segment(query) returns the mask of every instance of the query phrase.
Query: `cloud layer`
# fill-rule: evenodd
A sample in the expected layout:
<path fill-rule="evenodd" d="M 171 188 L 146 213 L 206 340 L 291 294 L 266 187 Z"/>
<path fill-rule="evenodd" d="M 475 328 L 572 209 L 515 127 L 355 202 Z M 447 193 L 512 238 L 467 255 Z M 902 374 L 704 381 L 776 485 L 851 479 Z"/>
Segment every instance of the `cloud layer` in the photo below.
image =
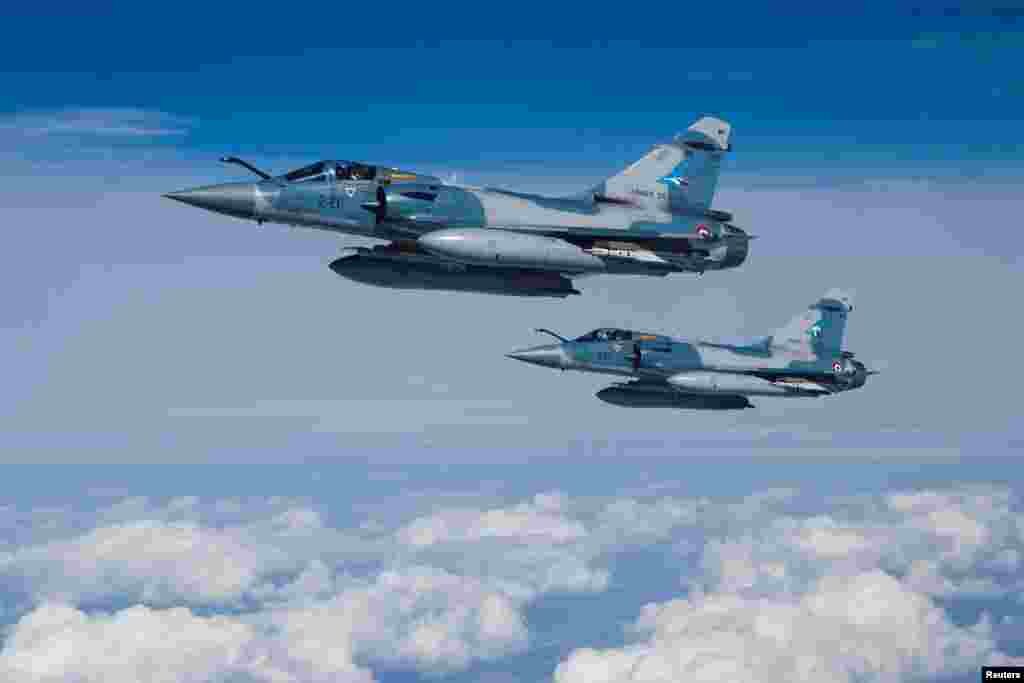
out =
<path fill-rule="evenodd" d="M 750 598 L 736 593 L 718 592 L 646 607 L 635 627 L 647 635 L 643 643 L 604 651 L 576 650 L 555 672 L 556 683 L 615 683 L 681 680 L 708 682 L 727 680 L 771 681 L 814 680 L 893 682 L 926 679 L 965 673 L 1004 658 L 999 657 L 986 622 L 966 629 L 955 626 L 935 603 L 880 570 L 851 575 L 827 576 L 796 595 Z"/>
<path fill-rule="evenodd" d="M 73 681 L 289 681 L 373 681 L 392 669 L 445 675 L 528 652 L 535 643 L 526 608 L 557 594 L 596 594 L 614 588 L 643 595 L 642 572 L 613 572 L 615 557 L 635 549 L 659 549 L 678 568 L 679 596 L 659 603 L 636 603 L 634 622 L 620 635 L 621 645 L 598 650 L 579 642 L 552 671 L 556 683 L 747 679 L 770 682 L 827 676 L 840 682 L 923 680 L 968 672 L 984 664 L 1016 661 L 1001 652 L 999 626 L 985 613 L 966 624 L 946 611 L 956 600 L 981 596 L 1006 601 L 1019 594 L 1024 523 L 1016 496 L 1005 487 L 962 487 L 849 497 L 808 511 L 794 490 L 768 490 L 736 501 L 671 496 L 574 497 L 555 490 L 522 500 L 449 505 L 333 527 L 323 506 L 299 499 L 129 499 L 95 510 L 7 508 L 8 525 L 0 529 L 0 586 L 4 586 L 11 622 L 0 652 L 0 675 L 13 683 Z"/>
<path fill-rule="evenodd" d="M 983 487 L 862 497 L 834 505 L 828 513 L 808 516 L 772 515 L 745 520 L 741 528 L 728 516 L 723 520 L 732 530 L 705 543 L 700 575 L 692 579 L 688 598 L 646 606 L 633 628 L 643 639 L 624 648 L 577 650 L 556 669 L 557 683 L 592 681 L 621 683 L 669 680 L 717 681 L 724 678 L 762 681 L 826 679 L 840 681 L 895 681 L 928 679 L 970 672 L 985 664 L 1021 662 L 1000 653 L 988 618 L 969 626 L 956 626 L 936 598 L 960 599 L 981 595 L 1006 599 L 1020 591 L 1021 518 L 1008 491 Z"/>
<path fill-rule="evenodd" d="M 61 136 L 100 138 L 110 141 L 117 139 L 143 139 L 185 135 L 193 124 L 189 119 L 159 111 L 133 108 L 66 108 L 61 110 L 20 113 L 0 119 L 0 132 L 6 132 L 31 138 Z"/>

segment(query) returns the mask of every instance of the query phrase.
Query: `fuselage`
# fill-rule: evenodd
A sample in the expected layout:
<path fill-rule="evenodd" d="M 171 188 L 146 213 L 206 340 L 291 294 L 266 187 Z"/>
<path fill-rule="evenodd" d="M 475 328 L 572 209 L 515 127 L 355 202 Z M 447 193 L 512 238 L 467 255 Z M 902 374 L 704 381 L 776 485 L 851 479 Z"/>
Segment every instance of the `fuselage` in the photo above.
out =
<path fill-rule="evenodd" d="M 640 181 L 633 170 L 573 197 L 556 198 L 497 189 L 446 184 L 433 176 L 354 162 L 323 161 L 274 177 L 236 158 L 225 159 L 259 173 L 264 180 L 251 183 L 226 183 L 167 194 L 170 199 L 238 218 L 317 229 L 390 242 L 386 251 L 361 247 L 347 250 L 331 267 L 337 274 L 361 282 L 402 289 L 436 289 L 534 296 L 563 296 L 576 292 L 571 283 L 546 277 L 552 274 L 568 279 L 590 274 L 632 274 L 652 276 L 735 268 L 747 259 L 750 236 L 729 222 L 732 216 L 700 204 L 688 204 L 653 177 Z M 671 152 L 661 149 L 656 154 L 677 158 L 682 152 L 680 147 Z"/>
<path fill-rule="evenodd" d="M 595 331 L 578 339 L 538 346 L 508 354 L 511 358 L 551 368 L 628 377 L 685 393 L 720 394 L 751 396 L 804 396 L 829 394 L 862 386 L 865 378 L 863 365 L 852 359 L 852 354 L 844 353 L 823 356 L 803 350 L 772 346 L 768 341 L 746 345 L 726 345 L 697 340 L 681 340 L 662 335 L 624 330 L 605 329 Z"/>
<path fill-rule="evenodd" d="M 567 274 L 600 273 L 663 275 L 673 272 L 716 270 L 736 267 L 746 259 L 749 246 L 744 232 L 711 215 L 694 216 L 672 211 L 668 202 L 600 201 L 594 198 L 552 198 L 493 189 L 442 184 L 436 177 L 367 167 L 374 171 L 374 179 L 342 179 L 330 172 L 286 182 L 280 177 L 253 183 L 227 183 L 168 194 L 172 199 L 240 218 L 304 227 L 388 241 L 416 239 L 441 230 L 498 230 L 482 239 L 492 248 L 523 251 L 526 260 L 517 267 L 558 270 Z M 579 252 L 579 258 L 546 269 L 542 257 L 536 264 L 533 253 L 555 240 Z M 481 238 L 466 232 L 464 246 L 473 247 Z M 510 265 L 490 258 L 480 265 L 499 267 Z M 458 261 L 462 256 L 432 252 L 435 257 Z M 701 234 L 696 243 L 674 235 Z M 526 236 L 513 244 L 512 233 Z M 489 254 L 487 244 L 477 249 Z M 329 169 L 332 162 L 319 162 Z"/>
<path fill-rule="evenodd" d="M 551 273 L 566 279 L 593 273 L 659 276 L 684 272 L 699 273 L 735 268 L 747 260 L 751 236 L 731 223 L 731 214 L 712 207 L 723 158 L 731 151 L 731 124 L 721 119 L 704 115 L 671 139 L 655 143 L 643 157 L 571 197 L 555 197 L 498 189 L 445 184 L 435 176 L 354 161 L 324 160 L 274 176 L 237 157 L 222 157 L 223 162 L 241 166 L 263 179 L 255 183 L 230 183 L 169 193 L 171 199 L 236 217 L 332 231 L 391 242 L 398 249 L 384 252 L 358 247 L 331 263 L 334 271 L 353 280 L 396 288 L 474 291 L 520 295 L 563 296 L 574 291 L 570 283 L 550 280 Z M 448 265 L 464 267 L 465 277 Z"/>
<path fill-rule="evenodd" d="M 699 224 L 715 224 L 711 219 L 677 215 L 666 209 L 642 208 L 574 199 L 532 197 L 488 189 L 423 182 L 406 182 L 388 188 L 388 205 L 390 213 L 379 225 L 363 206 L 375 201 L 376 183 L 355 181 L 351 183 L 302 183 L 283 186 L 270 182 L 254 183 L 254 219 L 291 224 L 383 239 L 426 233 L 439 227 L 456 228 L 485 228 L 490 227 L 547 230 L 553 228 L 579 228 L 602 231 L 657 230 L 664 232 L 691 232 Z"/>
<path fill-rule="evenodd" d="M 620 375 L 665 377 L 682 372 L 701 370 L 728 373 L 749 373 L 755 371 L 769 371 L 799 375 L 821 375 L 833 372 L 833 360 L 793 354 L 778 349 L 754 350 L 739 352 L 700 341 L 675 339 L 659 335 L 640 334 L 638 339 L 643 363 L 635 370 L 632 359 L 634 351 L 632 342 L 585 342 L 571 341 L 560 346 L 566 359 L 565 369 Z"/>

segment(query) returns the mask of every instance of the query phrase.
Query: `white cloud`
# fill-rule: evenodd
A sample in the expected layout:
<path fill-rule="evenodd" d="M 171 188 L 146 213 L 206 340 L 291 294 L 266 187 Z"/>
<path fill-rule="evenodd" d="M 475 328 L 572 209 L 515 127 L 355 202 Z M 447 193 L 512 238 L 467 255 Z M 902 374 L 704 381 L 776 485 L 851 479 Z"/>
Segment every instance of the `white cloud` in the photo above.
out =
<path fill-rule="evenodd" d="M 201 617 L 184 608 L 154 609 L 139 605 L 110 614 L 88 614 L 66 604 L 44 603 L 22 617 L 11 630 L 0 654 L 0 677 L 12 683 L 71 681 L 117 683 L 140 680 L 181 683 L 226 679 L 243 673 L 257 680 L 278 682 L 339 681 L 364 683 L 373 680 L 369 670 L 355 662 L 440 672 L 464 669 L 476 660 L 495 658 L 526 647 L 527 630 L 518 606 L 508 597 L 475 580 L 424 567 L 381 573 L 374 581 L 345 589 L 326 600 L 309 599 L 284 608 L 272 608 L 254 615 Z"/>
<path fill-rule="evenodd" d="M 86 663 L 99 673 L 106 665 L 105 654 L 125 632 L 151 633 L 173 623 L 187 651 L 193 634 L 212 629 L 195 669 L 215 677 L 246 674 L 257 680 L 368 680 L 376 667 L 444 673 L 522 652 L 531 644 L 525 609 L 554 592 L 600 592 L 610 587 L 612 556 L 645 545 L 687 555 L 677 571 L 690 592 L 684 598 L 644 607 L 625 647 L 573 652 L 558 668 L 555 680 L 640 681 L 750 674 L 756 681 L 831 675 L 839 680 L 886 681 L 960 670 L 1000 658 L 995 628 L 984 618 L 972 627 L 955 626 L 936 599 L 979 595 L 1008 596 L 1020 591 L 1021 520 L 1013 495 L 1001 487 L 961 487 L 944 490 L 895 492 L 835 500 L 813 513 L 800 512 L 798 491 L 768 490 L 733 502 L 674 497 L 578 498 L 556 491 L 505 504 L 464 505 L 465 497 L 435 493 L 433 500 L 461 501 L 423 514 L 424 501 L 370 524 L 353 518 L 349 528 L 332 528 L 322 507 L 306 501 L 280 498 L 204 500 L 186 496 L 161 503 L 145 498 L 126 499 L 90 513 L 7 510 L 19 532 L 6 531 L 8 552 L 0 557 L 0 579 L 22 595 L 22 616 L 5 642 L 2 658 L 12 681 L 44 681 L 86 646 L 100 653 Z M 234 615 L 211 620 L 175 606 L 233 607 Z M 139 604 L 107 615 L 91 611 L 91 606 Z M 110 671 L 130 677 L 130 659 Z M 643 587 L 627 583 L 615 589 L 641 591 Z"/>
<path fill-rule="evenodd" d="M 585 523 L 570 510 L 564 494 L 541 494 L 524 503 L 480 509 L 461 507 L 440 509 L 429 515 L 385 526 L 364 524 L 344 530 L 326 526 L 321 511 L 300 501 L 283 499 L 241 502 L 233 499 L 207 503 L 187 497 L 158 503 L 145 498 L 129 498 L 87 515 L 69 509 L 48 519 L 81 520 L 72 526 L 45 526 L 46 515 L 28 515 L 33 533 L 44 542 L 13 545 L 8 553 L 0 555 L 0 578 L 32 600 L 57 600 L 98 604 L 111 600 L 140 601 L 152 605 L 226 605 L 249 601 L 282 603 L 294 598 L 303 587 L 316 586 L 320 595 L 335 589 L 336 572 L 354 564 L 365 572 L 391 565 L 412 566 L 427 564 L 455 574 L 476 577 L 522 603 L 552 591 L 600 591 L 608 585 L 608 572 L 592 562 L 612 538 L 591 537 Z"/>
<path fill-rule="evenodd" d="M 571 504 L 567 496 L 559 492 L 537 494 L 529 501 L 505 507 L 479 508 L 460 507 L 437 510 L 432 514 L 417 518 L 400 528 L 396 534 L 397 541 L 423 560 L 446 567 L 450 570 L 483 578 L 520 600 L 531 600 L 541 594 L 553 592 L 592 592 L 607 589 L 609 574 L 593 562 L 606 547 L 606 536 L 596 519 L 592 529 L 582 518 L 590 511 Z"/>
<path fill-rule="evenodd" d="M 985 664 L 1012 660 L 1000 652 L 987 616 L 971 627 L 956 627 L 934 598 L 1013 594 L 1021 587 L 1017 573 L 1024 520 L 1015 510 L 1008 490 L 997 487 L 966 487 L 944 491 L 923 491 L 851 498 L 829 506 L 828 514 L 796 517 L 772 509 L 781 499 L 748 500 L 739 505 L 711 507 L 705 528 L 724 532 L 705 544 L 700 574 L 692 580 L 690 597 L 646 607 L 634 628 L 644 639 L 632 645 L 600 651 L 584 649 L 572 653 L 556 670 L 556 683 L 745 679 L 760 681 L 827 679 L 839 681 L 896 681 L 965 673 Z"/>
<path fill-rule="evenodd" d="M 18 545 L 0 559 L 0 580 L 19 591 L 25 604 L 98 605 L 144 603 L 147 617 L 166 621 L 168 612 L 150 609 L 154 606 L 232 606 L 246 610 L 240 624 L 254 623 L 273 636 L 257 646 L 282 653 L 290 668 L 332 681 L 341 674 L 363 676 L 355 662 L 446 672 L 522 650 L 528 641 L 523 607 L 547 591 L 599 591 L 607 585 L 607 572 L 589 566 L 581 548 L 572 543 L 586 537 L 586 526 L 569 514 L 567 498 L 560 494 L 542 494 L 522 504 L 469 511 L 465 508 L 438 510 L 436 520 L 419 519 L 419 528 L 444 520 L 448 535 L 429 545 L 403 542 L 418 521 L 344 530 L 329 528 L 318 508 L 290 499 L 204 501 L 186 496 L 161 503 L 145 498 L 129 498 L 88 514 L 64 509 L 57 520 L 79 519 L 79 524 L 46 528 L 42 543 Z M 89 616 L 67 607 L 62 614 L 74 613 L 83 638 L 106 639 L 134 612 L 122 611 L 108 617 Z M 50 612 L 29 613 L 20 628 L 23 632 Z M 11 658 L 26 652 L 24 640 L 8 642 Z M 62 632 L 44 629 L 38 639 L 64 639 Z M 43 532 L 43 516 L 27 515 L 37 531 Z M 57 642 L 39 646 L 59 649 Z"/>
<path fill-rule="evenodd" d="M 699 681 L 742 680 L 772 682 L 797 680 L 864 681 L 894 682 L 963 673 L 1000 660 L 986 622 L 971 628 L 955 627 L 940 608 L 886 573 L 877 570 L 848 577 L 825 577 L 802 596 L 748 599 L 736 594 L 720 593 L 646 607 L 635 628 L 648 634 L 647 641 L 618 649 L 602 650 L 585 649 L 574 652 L 555 670 L 555 683 L 634 683 L 682 680 Z"/>
<path fill-rule="evenodd" d="M 136 606 L 111 614 L 90 615 L 66 605 L 44 604 L 23 617 L 13 628 L 0 653 L 0 677 L 11 683 L 134 683 L 141 680 L 156 683 L 196 683 L 231 680 L 233 676 L 263 683 L 325 683 L 329 680 L 347 683 L 370 683 L 372 675 L 348 662 L 346 667 L 335 667 L 330 678 L 313 676 L 298 663 L 289 660 L 253 627 L 237 619 L 222 616 L 200 617 L 183 608 L 159 610 Z"/>
<path fill-rule="evenodd" d="M 503 538 L 513 542 L 562 544 L 586 536 L 587 530 L 580 522 L 567 518 L 564 513 L 565 497 L 562 493 L 537 494 L 532 501 L 507 508 L 497 508 L 486 510 L 467 508 L 445 510 L 423 518 L 419 518 L 402 528 L 398 534 L 400 541 L 415 548 L 448 542 L 470 542 L 488 538 Z"/>
<path fill-rule="evenodd" d="M 386 571 L 369 584 L 344 590 L 330 599 L 279 611 L 272 616 L 283 644 L 293 658 L 304 661 L 316 670 L 340 651 L 370 661 L 433 671 L 461 670 L 475 660 L 494 658 L 523 648 L 527 641 L 526 627 L 518 605 L 508 596 L 490 588 L 477 580 L 426 567 L 414 567 L 403 571 Z"/>
<path fill-rule="evenodd" d="M 935 597 L 1000 596 L 1019 592 L 1024 585 L 1020 575 L 1021 558 L 1024 553 L 1024 517 L 1015 510 L 1008 490 L 1000 487 L 966 487 L 944 491 L 909 492 L 856 498 L 832 507 L 828 514 L 801 518 L 771 516 L 748 530 L 708 542 L 703 559 L 704 587 L 711 590 L 750 591 L 768 594 L 782 590 L 798 591 L 827 574 L 845 573 L 881 568 L 903 578 L 914 589 Z"/>
<path fill-rule="evenodd" d="M 602 536 L 602 542 L 611 547 L 640 543 L 648 543 L 666 539 L 680 527 L 695 527 L 701 522 L 700 511 L 708 503 L 702 500 L 663 498 L 651 501 L 643 501 L 632 498 L 619 498 L 606 503 L 599 511 L 596 520 L 595 535 Z"/>
<path fill-rule="evenodd" d="M 117 138 L 154 138 L 185 135 L 193 123 L 189 119 L 158 111 L 129 108 L 70 108 L 48 112 L 20 113 L 0 119 L 0 130 L 5 130 L 29 137 L 60 136 Z"/>
<path fill-rule="evenodd" d="M 294 568 L 294 562 L 281 549 L 247 540 L 241 533 L 200 526 L 194 523 L 142 520 L 100 527 L 76 538 L 52 542 L 10 553 L 0 564 L 0 575 L 19 583 L 38 600 L 67 600 L 85 602 L 118 599 L 157 604 L 222 604 L 237 601 L 267 574 Z"/>
<path fill-rule="evenodd" d="M 20 533 L 8 532 L 7 553 L 0 552 L 0 582 L 23 603 L 49 600 L 98 605 L 143 602 L 148 605 L 239 606 L 291 600 L 302 588 L 320 584 L 320 594 L 334 592 L 333 566 L 342 562 L 378 564 L 392 554 L 394 543 L 382 544 L 371 535 L 328 527 L 320 510 L 302 501 L 283 498 L 201 500 L 183 497 L 162 502 L 139 497 L 122 500 L 98 510 L 67 509 L 11 513 Z"/>

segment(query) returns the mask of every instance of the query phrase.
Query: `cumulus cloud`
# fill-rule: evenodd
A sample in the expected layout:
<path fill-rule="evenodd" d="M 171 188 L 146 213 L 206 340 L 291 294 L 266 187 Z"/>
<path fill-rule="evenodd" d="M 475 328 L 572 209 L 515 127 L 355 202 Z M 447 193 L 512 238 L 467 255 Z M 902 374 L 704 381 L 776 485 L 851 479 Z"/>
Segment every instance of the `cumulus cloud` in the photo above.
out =
<path fill-rule="evenodd" d="M 401 566 L 429 565 L 459 575 L 480 578 L 522 602 L 552 591 L 596 591 L 607 587 L 608 572 L 593 563 L 603 548 L 600 533 L 592 535 L 562 493 L 547 493 L 518 504 L 477 509 L 462 507 L 440 509 L 431 514 L 385 526 L 364 523 L 344 530 L 326 526 L 321 511 L 301 501 L 285 499 L 243 502 L 232 500 L 205 502 L 192 498 L 179 498 L 160 503 L 144 498 L 129 498 L 92 513 L 91 520 L 61 527 L 46 520 L 90 518 L 89 514 L 64 509 L 60 515 L 28 515 L 26 523 L 44 542 L 18 543 L 26 534 L 11 535 L 11 551 L 0 555 L 0 580 L 29 599 L 100 603 L 110 600 L 140 601 L 150 605 L 190 604 L 194 606 L 287 601 L 315 585 L 320 594 L 348 586 L 340 573 L 380 571 L 398 561 Z"/>
<path fill-rule="evenodd" d="M 580 517 L 585 511 L 572 508 L 567 497 L 558 491 L 536 495 L 526 502 L 505 507 L 479 508 L 458 507 L 438 510 L 429 515 L 416 518 L 399 529 L 396 534 L 397 542 L 422 559 L 460 573 L 484 578 L 518 600 L 527 601 L 549 592 L 587 592 L 604 590 L 608 584 L 608 572 L 593 563 L 599 552 L 597 537 Z"/>
<path fill-rule="evenodd" d="M 327 682 L 327 677 L 315 677 L 299 663 L 290 661 L 252 626 L 230 617 L 200 617 L 183 608 L 159 610 L 136 606 L 111 614 L 87 614 L 67 605 L 44 603 L 16 623 L 0 652 L 0 677 L 11 683 L 61 683 L 68 681 L 87 683 L 133 683 L 144 680 L 156 683 L 193 683 L 233 679 L 274 683 Z M 373 676 L 348 662 L 348 668 L 336 667 L 329 680 L 356 683 L 369 683 Z"/>
<path fill-rule="evenodd" d="M 317 536 L 331 536 L 334 544 L 343 543 L 324 528 L 319 512 L 291 499 L 273 499 L 244 504 L 230 499 L 207 503 L 185 496 L 160 504 L 145 498 L 128 498 L 91 513 L 71 510 L 24 515 L 21 521 L 40 542 L 20 544 L 0 556 L 0 580 L 11 590 L 34 601 L 69 601 L 76 604 L 115 601 L 141 602 L 151 605 L 229 605 L 269 590 L 265 584 L 275 575 L 295 575 L 307 567 Z M 15 542 L 24 536 L 23 532 L 11 539 Z M 67 520 L 67 527 L 54 520 Z"/>
<path fill-rule="evenodd" d="M 399 531 L 399 537 L 402 542 L 411 546 L 420 547 L 454 541 L 476 541 L 486 538 L 503 538 L 511 540 L 563 543 L 583 537 L 586 533 L 585 527 L 577 521 L 566 518 L 564 513 L 565 497 L 561 493 L 537 494 L 532 501 L 507 508 L 484 510 L 466 508 L 445 510 L 426 517 L 417 519 Z"/>
<path fill-rule="evenodd" d="M 154 604 L 195 603 L 221 604 L 236 601 L 266 574 L 291 568 L 293 563 L 280 549 L 250 543 L 240 534 L 202 527 L 193 523 L 142 520 L 98 528 L 71 540 L 53 542 L 13 553 L 0 563 L 0 573 L 22 585 L 37 598 L 82 601 L 96 601 L 111 597 Z"/>
<path fill-rule="evenodd" d="M 384 572 L 370 583 L 346 589 L 327 600 L 315 600 L 245 616 L 199 617 L 186 608 L 156 609 L 138 605 L 117 612 L 89 614 L 66 604 L 44 603 L 22 617 L 14 626 L 0 653 L 0 675 L 11 683 L 77 680 L 113 682 L 146 680 L 176 682 L 223 680 L 242 673 L 260 681 L 372 681 L 372 674 L 356 661 L 434 671 L 460 670 L 477 660 L 495 658 L 524 648 L 527 642 L 526 626 L 516 604 L 508 597 L 473 580 L 429 568 Z"/>
<path fill-rule="evenodd" d="M 1020 591 L 1021 520 L 1015 496 L 1005 488 L 989 486 L 903 491 L 838 499 L 808 511 L 795 490 L 767 490 L 735 501 L 665 496 L 586 498 L 551 491 L 521 501 L 411 509 L 386 521 L 353 519 L 347 528 L 333 528 L 323 507 L 298 499 L 126 499 L 89 513 L 10 511 L 16 528 L 0 529 L 8 550 L 0 558 L 0 583 L 23 600 L 0 652 L 0 676 L 17 683 L 65 680 L 72 669 L 80 681 L 133 679 L 147 660 L 166 673 L 166 680 L 371 681 L 377 669 L 447 673 L 526 651 L 532 642 L 527 608 L 554 593 L 604 591 L 616 580 L 616 590 L 642 592 L 643 571 L 613 578 L 614 556 L 638 548 L 659 549 L 679 571 L 680 597 L 641 608 L 621 647 L 573 650 L 553 672 L 556 682 L 695 680 L 743 676 L 762 681 L 828 676 L 840 681 L 884 681 L 933 677 L 1003 660 L 996 625 L 985 615 L 971 623 L 952 622 L 945 600 L 983 595 L 1005 598 Z M 113 662 L 119 646 L 139 638 L 139 654 Z M 176 650 L 196 654 L 188 667 L 167 653 Z"/>
<path fill-rule="evenodd" d="M 713 506 L 706 499 L 652 498 L 571 498 L 563 492 L 552 491 L 535 495 L 526 502 L 502 507 L 454 507 L 441 509 L 415 519 L 401 527 L 395 535 L 401 545 L 412 550 L 416 556 L 466 574 L 485 577 L 525 600 L 550 592 L 598 592 L 608 588 L 611 576 L 603 565 L 610 556 L 629 549 L 679 539 L 707 529 L 720 519 L 736 519 L 786 499 L 790 492 L 769 491 L 731 504 Z"/>
<path fill-rule="evenodd" d="M 601 537 L 602 543 L 610 547 L 657 542 L 668 538 L 681 528 L 692 528 L 701 523 L 700 511 L 707 506 L 707 501 L 688 499 L 663 498 L 649 501 L 639 500 L 635 498 L 619 498 L 606 503 L 599 509 L 595 523 L 595 534 Z"/>
<path fill-rule="evenodd" d="M 555 672 L 555 683 L 615 683 L 680 680 L 699 681 L 743 680 L 771 682 L 793 680 L 872 681 L 897 682 L 966 672 L 997 661 L 998 653 L 986 622 L 964 629 L 951 623 L 941 608 L 886 573 L 877 570 L 848 577 L 824 577 L 803 595 L 747 599 L 737 594 L 719 593 L 646 607 L 636 629 L 649 632 L 647 641 L 620 649 L 575 651 Z"/>
<path fill-rule="evenodd" d="M 416 567 L 405 570 L 383 572 L 370 584 L 346 589 L 330 599 L 281 610 L 272 617 L 282 643 L 291 656 L 317 668 L 322 666 L 326 653 L 349 652 L 351 656 L 378 663 L 437 671 L 461 670 L 475 660 L 494 658 L 523 648 L 527 641 L 526 625 L 517 605 L 510 597 L 475 580 L 427 567 Z"/>
<path fill-rule="evenodd" d="M 1024 585 L 1020 576 L 1021 558 L 1024 548 L 1024 519 L 1015 508 L 1009 490 L 996 487 L 965 487 L 944 491 L 896 492 L 881 496 L 860 497 L 832 507 L 829 513 L 805 517 L 775 516 L 744 532 L 709 541 L 703 557 L 704 587 L 713 590 L 770 592 L 802 590 L 810 583 L 828 574 L 847 573 L 881 568 L 901 578 L 915 590 L 936 597 L 1005 596 L 1019 592 Z"/>
<path fill-rule="evenodd" d="M 95 641 L 109 650 L 124 631 L 158 629 L 177 619 L 183 631 L 216 628 L 230 635 L 232 646 L 209 652 L 210 664 L 197 666 L 199 681 L 206 671 L 271 676 L 225 651 L 243 649 L 286 680 L 363 680 L 370 665 L 448 672 L 525 649 L 529 640 L 524 611 L 526 604 L 550 591 L 593 591 L 607 586 L 607 572 L 588 565 L 585 525 L 569 513 L 566 496 L 545 493 L 523 503 L 474 510 L 454 508 L 384 527 L 362 524 L 350 529 L 330 529 L 319 509 L 302 501 L 284 499 L 203 501 L 188 496 L 162 502 L 134 497 L 91 512 L 65 511 L 49 520 L 77 520 L 67 525 L 46 523 L 46 515 L 22 514 L 22 520 L 44 540 L 22 544 L 25 534 L 9 535 L 11 551 L 0 557 L 0 582 L 22 599 L 23 613 L 3 651 L 13 680 L 35 680 L 28 661 L 46 661 Z M 210 623 L 186 610 L 153 609 L 184 605 L 209 611 L 230 607 L 231 617 Z M 95 606 L 139 605 L 108 614 L 93 612 Z M 441 528 L 424 544 L 419 530 Z M 52 671 L 71 671 L 58 661 Z M 134 663 L 123 663 L 126 678 Z M 100 658 L 94 671 L 105 670 Z"/>
<path fill-rule="evenodd" d="M 693 578 L 688 597 L 646 607 L 632 629 L 640 641 L 622 648 L 576 650 L 556 668 L 556 683 L 744 679 L 764 681 L 823 679 L 842 681 L 898 681 L 966 673 L 986 664 L 1020 662 L 1001 653 L 988 616 L 971 626 L 956 626 L 936 599 L 984 595 L 1005 596 L 1020 590 L 1016 564 L 1020 555 L 1022 521 L 1006 488 L 965 487 L 946 491 L 920 491 L 851 498 L 832 505 L 828 513 L 798 517 L 771 510 L 781 499 L 764 498 L 761 516 L 748 517 L 742 526 L 734 524 L 736 510 L 757 508 L 754 502 L 719 508 L 718 537 L 709 538 L 704 547 L 699 576 Z"/>

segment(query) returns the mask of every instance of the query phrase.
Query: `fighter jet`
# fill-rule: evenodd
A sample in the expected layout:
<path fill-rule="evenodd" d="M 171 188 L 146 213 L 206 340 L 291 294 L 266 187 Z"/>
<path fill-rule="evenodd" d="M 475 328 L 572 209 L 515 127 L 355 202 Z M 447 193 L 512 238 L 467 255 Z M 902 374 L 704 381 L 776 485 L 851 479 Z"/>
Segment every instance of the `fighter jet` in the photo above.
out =
<path fill-rule="evenodd" d="M 512 359 L 550 368 L 609 374 L 633 378 L 598 391 L 597 398 L 612 404 L 631 407 L 667 407 L 718 410 L 752 408 L 749 396 L 814 397 L 834 394 L 862 387 L 871 373 L 851 352 L 842 350 L 846 321 L 852 306 L 848 295 L 832 289 L 808 309 L 772 335 L 745 341 L 678 340 L 665 335 L 602 327 L 571 341 L 547 329 L 536 330 L 558 338 L 558 343 L 532 347 L 507 354 Z"/>
<path fill-rule="evenodd" d="M 384 240 L 386 244 L 345 249 L 329 266 L 338 274 L 355 281 L 392 288 L 472 291 L 523 296 L 565 297 L 577 293 L 571 278 L 599 273 L 662 276 L 672 273 L 731 269 L 745 261 L 751 236 L 733 224 L 729 213 L 711 208 L 723 156 L 731 149 L 729 123 L 705 116 L 669 142 L 655 145 L 649 153 L 614 176 L 585 191 L 569 197 L 551 197 L 499 189 L 446 184 L 434 176 L 351 161 L 321 161 L 275 177 L 236 157 L 223 158 L 224 162 L 239 165 L 260 176 L 258 182 L 233 182 L 168 193 L 167 198 L 236 218 L 314 228 Z"/>

